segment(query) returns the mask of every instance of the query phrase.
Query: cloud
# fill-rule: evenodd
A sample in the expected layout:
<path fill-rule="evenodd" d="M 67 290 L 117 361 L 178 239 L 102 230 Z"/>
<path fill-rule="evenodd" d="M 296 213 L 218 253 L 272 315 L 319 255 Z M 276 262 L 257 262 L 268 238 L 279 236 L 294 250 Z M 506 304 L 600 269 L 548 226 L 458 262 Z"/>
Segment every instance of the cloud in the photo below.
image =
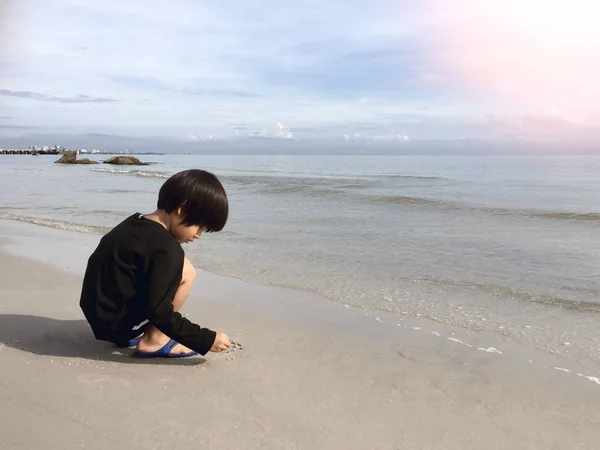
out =
<path fill-rule="evenodd" d="M 249 134 L 250 137 L 269 138 L 284 139 L 291 140 L 295 139 L 294 134 L 291 130 L 291 128 L 284 125 L 280 122 L 277 122 L 273 127 L 264 129 L 259 132 L 254 132 Z"/>
<path fill-rule="evenodd" d="M 410 141 L 409 135 L 403 134 L 379 134 L 363 135 L 357 132 L 350 134 L 344 134 L 343 137 L 346 141 L 351 141 L 364 140 L 388 142 L 406 142 Z"/>
<path fill-rule="evenodd" d="M 192 133 L 188 136 L 187 141 L 189 142 L 210 141 L 220 141 L 225 140 L 225 137 L 221 136 L 208 135 L 204 135 L 196 136 L 198 135 Z"/>
<path fill-rule="evenodd" d="M 113 99 L 100 97 L 92 97 L 80 94 L 74 97 L 63 97 L 48 95 L 30 91 L 15 91 L 3 89 L 0 89 L 0 95 L 4 96 L 21 98 L 60 103 L 106 103 L 117 102 Z"/>
<path fill-rule="evenodd" d="M 273 131 L 272 132 L 274 137 L 276 137 L 284 139 L 292 139 L 294 138 L 294 134 L 289 127 L 285 126 L 281 122 L 277 122 L 274 127 Z"/>
<path fill-rule="evenodd" d="M 291 128 L 282 124 L 281 122 L 277 122 L 274 126 L 268 128 L 264 128 L 258 131 L 253 131 L 247 126 L 241 125 L 235 126 L 226 134 L 204 134 L 190 133 L 186 139 L 188 142 L 209 141 L 236 141 L 242 139 L 253 138 L 278 139 L 295 140 L 295 135 Z"/>

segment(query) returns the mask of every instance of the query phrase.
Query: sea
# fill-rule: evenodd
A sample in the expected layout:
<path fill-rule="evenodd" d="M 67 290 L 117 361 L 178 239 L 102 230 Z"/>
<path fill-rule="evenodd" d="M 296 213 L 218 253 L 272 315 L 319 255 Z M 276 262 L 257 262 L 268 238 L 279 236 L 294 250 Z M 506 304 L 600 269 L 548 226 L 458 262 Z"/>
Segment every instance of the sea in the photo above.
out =
<path fill-rule="evenodd" d="M 187 257 L 201 269 L 255 283 L 283 286 L 322 294 L 327 300 L 354 307 L 420 317 L 473 330 L 488 332 L 578 360 L 590 368 L 600 369 L 600 156 L 301 156 L 141 155 L 151 166 L 56 165 L 56 156 L 1 155 L 0 160 L 0 219 L 24 222 L 81 233 L 102 235 L 134 212 L 149 213 L 155 210 L 158 189 L 169 176 L 183 169 L 198 168 L 214 172 L 225 186 L 230 202 L 230 218 L 223 232 L 204 234 L 199 241 L 185 246 Z"/>

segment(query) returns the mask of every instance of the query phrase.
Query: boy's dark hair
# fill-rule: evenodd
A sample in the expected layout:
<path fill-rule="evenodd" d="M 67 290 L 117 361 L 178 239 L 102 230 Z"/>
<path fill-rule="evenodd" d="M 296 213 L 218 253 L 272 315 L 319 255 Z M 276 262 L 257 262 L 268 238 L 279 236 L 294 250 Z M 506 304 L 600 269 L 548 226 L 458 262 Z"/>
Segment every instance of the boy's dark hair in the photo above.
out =
<path fill-rule="evenodd" d="M 183 223 L 185 225 L 196 225 L 205 227 L 207 232 L 221 231 L 225 225 L 228 217 L 228 199 L 224 188 L 215 175 L 207 171 L 196 169 L 191 169 L 177 173 L 169 178 L 162 186 L 158 196 L 157 207 L 170 214 L 181 207 Z"/>

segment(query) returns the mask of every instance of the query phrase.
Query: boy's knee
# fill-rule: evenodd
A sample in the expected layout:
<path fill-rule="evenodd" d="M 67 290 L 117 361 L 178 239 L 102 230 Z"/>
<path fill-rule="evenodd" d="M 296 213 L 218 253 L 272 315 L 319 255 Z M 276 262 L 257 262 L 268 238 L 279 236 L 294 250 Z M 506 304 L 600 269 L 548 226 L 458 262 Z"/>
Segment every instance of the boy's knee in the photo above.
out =
<path fill-rule="evenodd" d="M 192 264 L 188 259 L 187 256 L 184 260 L 184 263 L 182 277 L 182 282 L 193 282 L 196 276 L 196 270 Z"/>

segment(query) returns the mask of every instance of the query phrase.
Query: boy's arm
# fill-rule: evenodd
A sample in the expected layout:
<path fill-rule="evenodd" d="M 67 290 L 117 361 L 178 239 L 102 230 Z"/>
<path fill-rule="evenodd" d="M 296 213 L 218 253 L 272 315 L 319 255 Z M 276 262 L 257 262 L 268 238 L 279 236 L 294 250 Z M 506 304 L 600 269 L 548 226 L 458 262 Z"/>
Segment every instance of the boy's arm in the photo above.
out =
<path fill-rule="evenodd" d="M 172 303 L 176 292 L 180 285 L 183 265 L 183 258 L 179 258 L 166 250 L 160 250 L 153 254 L 149 266 L 148 307 L 148 321 L 157 327 L 163 333 L 192 350 L 204 355 L 209 351 L 215 340 L 216 332 L 193 323 L 174 310 Z"/>

